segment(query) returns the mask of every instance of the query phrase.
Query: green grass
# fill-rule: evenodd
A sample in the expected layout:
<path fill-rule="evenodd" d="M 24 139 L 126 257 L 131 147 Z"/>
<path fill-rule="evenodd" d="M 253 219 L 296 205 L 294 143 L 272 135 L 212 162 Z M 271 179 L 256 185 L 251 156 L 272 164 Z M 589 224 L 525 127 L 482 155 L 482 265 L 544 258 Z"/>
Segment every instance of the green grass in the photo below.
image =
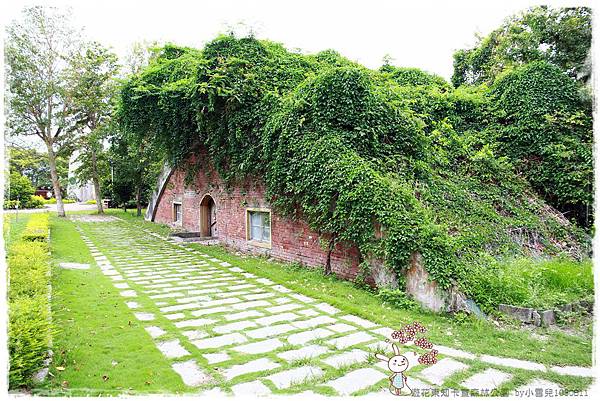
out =
<path fill-rule="evenodd" d="M 180 378 L 171 368 L 168 362 L 158 350 L 147 333 L 137 321 L 109 279 L 96 268 L 88 249 L 70 221 L 55 217 L 51 219 L 51 248 L 53 264 L 53 322 L 58 332 L 53 341 L 54 359 L 52 363 L 50 380 L 43 386 L 36 389 L 35 393 L 47 395 L 112 395 L 124 393 L 159 393 L 167 391 L 171 393 L 184 392 L 185 388 Z M 65 270 L 57 267 L 59 262 L 90 263 L 93 267 L 89 270 Z"/>
<path fill-rule="evenodd" d="M 593 299 L 594 289 L 592 266 L 592 261 L 588 259 L 581 262 L 559 257 L 549 260 L 536 260 L 522 258 L 495 262 L 485 267 L 474 267 L 465 285 L 471 296 L 487 311 L 495 311 L 500 303 L 545 309 L 585 299 Z"/>

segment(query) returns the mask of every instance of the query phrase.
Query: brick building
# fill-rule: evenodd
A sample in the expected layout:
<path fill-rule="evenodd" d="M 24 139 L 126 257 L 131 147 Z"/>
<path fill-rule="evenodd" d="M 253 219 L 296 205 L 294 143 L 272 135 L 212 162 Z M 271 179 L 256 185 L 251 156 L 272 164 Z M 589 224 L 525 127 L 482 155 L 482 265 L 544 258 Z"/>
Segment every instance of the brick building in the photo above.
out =
<path fill-rule="evenodd" d="M 155 196 L 148 210 L 147 219 L 166 224 L 190 232 L 197 232 L 203 237 L 216 239 L 221 243 L 247 253 L 267 255 L 281 261 L 298 262 L 310 267 L 324 267 L 327 257 L 327 252 L 321 245 L 318 234 L 311 230 L 305 222 L 292 220 L 282 216 L 272 209 L 265 197 L 265 187 L 260 179 L 250 177 L 235 187 L 227 187 L 216 171 L 210 167 L 201 169 L 186 181 L 186 176 L 192 170 L 193 158 L 188 166 L 164 172 Z M 358 252 L 356 248 L 338 245 L 331 254 L 331 267 L 334 274 L 347 279 L 353 279 L 358 271 Z"/>

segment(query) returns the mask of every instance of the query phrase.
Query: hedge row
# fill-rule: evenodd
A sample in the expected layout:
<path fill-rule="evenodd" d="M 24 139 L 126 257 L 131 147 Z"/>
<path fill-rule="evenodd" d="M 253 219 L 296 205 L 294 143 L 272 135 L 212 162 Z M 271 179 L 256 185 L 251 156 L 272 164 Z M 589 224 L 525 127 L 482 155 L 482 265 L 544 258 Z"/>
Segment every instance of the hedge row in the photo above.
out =
<path fill-rule="evenodd" d="M 19 209 L 36 209 L 44 207 L 44 198 L 41 196 L 31 195 L 29 199 L 25 202 L 17 200 L 4 200 L 4 209 L 16 209 L 18 205 Z"/>
<path fill-rule="evenodd" d="M 30 219 L 20 239 L 8 249 L 8 264 L 9 286 L 8 292 L 9 310 L 8 334 L 9 356 L 9 385 L 11 389 L 30 386 L 33 374 L 41 368 L 46 357 L 51 337 L 51 325 L 49 317 L 49 290 L 50 272 L 48 239 L 49 235 L 48 214 L 33 214 Z"/>

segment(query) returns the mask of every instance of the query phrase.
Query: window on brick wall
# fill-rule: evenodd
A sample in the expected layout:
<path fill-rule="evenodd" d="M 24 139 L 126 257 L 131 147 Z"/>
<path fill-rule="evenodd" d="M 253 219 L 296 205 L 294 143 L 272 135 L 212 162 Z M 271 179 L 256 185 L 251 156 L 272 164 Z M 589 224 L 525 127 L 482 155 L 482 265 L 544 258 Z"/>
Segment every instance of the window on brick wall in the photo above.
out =
<path fill-rule="evenodd" d="M 248 240 L 266 244 L 270 244 L 271 240 L 271 215 L 270 211 L 262 209 L 256 210 L 249 209 L 247 212 L 247 234 Z"/>
<path fill-rule="evenodd" d="M 182 221 L 182 207 L 181 203 L 174 203 L 173 206 L 173 218 L 175 223 L 181 223 Z"/>

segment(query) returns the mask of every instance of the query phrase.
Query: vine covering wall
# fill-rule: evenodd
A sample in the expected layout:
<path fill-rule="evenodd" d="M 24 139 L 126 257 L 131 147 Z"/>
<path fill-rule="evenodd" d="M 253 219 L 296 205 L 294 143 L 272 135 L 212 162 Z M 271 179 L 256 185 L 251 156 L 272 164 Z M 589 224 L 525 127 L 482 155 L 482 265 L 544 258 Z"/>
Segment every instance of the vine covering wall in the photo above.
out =
<path fill-rule="evenodd" d="M 454 89 L 441 78 L 424 72 L 387 66 L 375 72 L 328 51 L 312 55 L 297 54 L 269 41 L 220 36 L 199 50 L 168 45 L 162 49 L 149 67 L 123 84 L 118 113 L 123 129 L 151 139 L 164 148 L 175 166 L 203 147 L 221 176 L 231 184 L 250 174 L 264 177 L 271 204 L 287 216 L 304 219 L 329 244 L 344 242 L 356 244 L 364 260 L 379 258 L 401 275 L 412 253 L 420 252 L 430 276 L 443 287 L 462 282 L 473 265 L 484 265 L 492 258 L 518 254 L 551 255 L 561 253 L 582 257 L 584 233 L 550 208 L 530 189 L 529 183 L 515 173 L 510 159 L 497 156 L 488 132 L 490 97 L 481 91 L 467 88 Z"/>

